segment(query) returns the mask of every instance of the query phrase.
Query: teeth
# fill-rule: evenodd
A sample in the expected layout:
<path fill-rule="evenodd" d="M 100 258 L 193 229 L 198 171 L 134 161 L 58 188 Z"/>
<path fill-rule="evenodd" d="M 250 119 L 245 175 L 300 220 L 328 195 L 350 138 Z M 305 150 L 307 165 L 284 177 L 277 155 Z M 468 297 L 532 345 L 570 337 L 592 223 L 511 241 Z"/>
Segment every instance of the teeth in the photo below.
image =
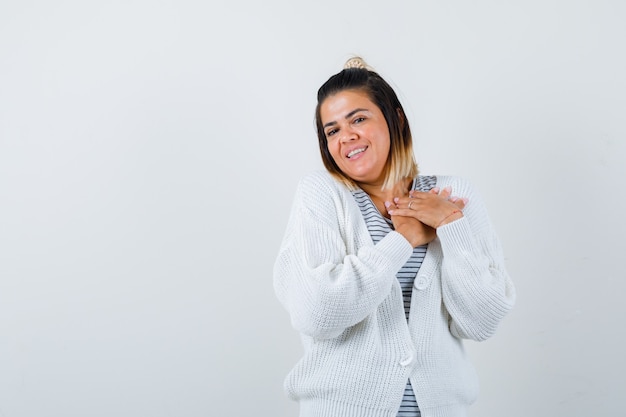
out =
<path fill-rule="evenodd" d="M 349 158 L 353 157 L 355 155 L 364 151 L 365 151 L 366 148 L 364 147 L 362 148 L 356 149 L 351 151 L 347 156 Z"/>

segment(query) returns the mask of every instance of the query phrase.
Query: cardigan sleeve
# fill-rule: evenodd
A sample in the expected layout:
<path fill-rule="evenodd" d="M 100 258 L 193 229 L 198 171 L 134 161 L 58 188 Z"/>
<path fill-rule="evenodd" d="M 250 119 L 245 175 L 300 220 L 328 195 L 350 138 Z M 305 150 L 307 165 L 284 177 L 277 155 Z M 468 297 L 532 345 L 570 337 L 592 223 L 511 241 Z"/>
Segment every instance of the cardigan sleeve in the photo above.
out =
<path fill-rule="evenodd" d="M 482 341 L 493 335 L 499 323 L 513 306 L 516 296 L 513 284 L 506 271 L 500 242 L 487 215 L 486 207 L 480 197 L 467 181 L 458 178 L 442 177 L 437 186 L 451 185 L 453 194 L 470 199 L 464 211 L 464 217 L 438 228 L 437 234 L 442 246 L 443 258 L 441 266 L 443 301 L 450 315 L 450 332 L 457 337 Z"/>
<path fill-rule="evenodd" d="M 274 287 L 277 297 L 290 314 L 292 325 L 300 332 L 313 338 L 324 339 L 336 337 L 348 328 L 360 322 L 370 315 L 387 296 L 391 290 L 396 273 L 409 258 L 413 248 L 404 237 L 396 232 L 391 232 L 375 246 L 367 234 L 369 242 L 362 244 L 351 244 L 347 231 L 357 229 L 360 225 L 356 222 L 363 222 L 361 215 L 350 210 L 347 192 L 342 193 L 337 184 L 318 176 L 306 178 L 299 184 L 285 235 L 274 266 Z"/>

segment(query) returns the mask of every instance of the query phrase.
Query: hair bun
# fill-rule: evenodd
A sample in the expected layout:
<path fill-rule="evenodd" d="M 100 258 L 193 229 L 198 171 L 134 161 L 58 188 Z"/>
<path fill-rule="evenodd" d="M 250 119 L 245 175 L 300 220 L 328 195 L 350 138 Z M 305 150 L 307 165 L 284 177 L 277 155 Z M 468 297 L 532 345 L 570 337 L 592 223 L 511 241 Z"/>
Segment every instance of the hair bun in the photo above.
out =
<path fill-rule="evenodd" d="M 369 70 L 369 66 L 366 63 L 362 58 L 357 56 L 357 57 L 350 58 L 344 65 L 344 69 L 364 69 Z"/>

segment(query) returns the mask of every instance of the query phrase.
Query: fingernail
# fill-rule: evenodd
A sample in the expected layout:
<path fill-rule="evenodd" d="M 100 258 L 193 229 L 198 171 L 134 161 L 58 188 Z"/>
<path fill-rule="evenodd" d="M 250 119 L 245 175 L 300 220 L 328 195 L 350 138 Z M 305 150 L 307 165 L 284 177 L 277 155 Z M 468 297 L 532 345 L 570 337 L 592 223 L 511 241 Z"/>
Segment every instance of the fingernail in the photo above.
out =
<path fill-rule="evenodd" d="M 391 216 L 392 214 L 393 216 L 394 210 L 388 210 L 388 212 Z"/>
<path fill-rule="evenodd" d="M 434 187 L 433 190 L 435 193 L 439 193 L 440 192 L 440 188 L 438 187 Z"/>
<path fill-rule="evenodd" d="M 470 201 L 469 200 L 468 198 L 462 198 L 463 203 L 466 204 Z"/>
<path fill-rule="evenodd" d="M 395 203 L 397 204 L 399 200 L 399 198 L 397 197 L 395 197 L 394 200 Z"/>
<path fill-rule="evenodd" d="M 450 186 L 446 186 L 444 189 L 444 191 L 451 192 L 451 188 Z"/>
<path fill-rule="evenodd" d="M 384 204 L 386 208 L 389 208 L 391 205 L 392 204 L 388 201 L 385 201 Z"/>

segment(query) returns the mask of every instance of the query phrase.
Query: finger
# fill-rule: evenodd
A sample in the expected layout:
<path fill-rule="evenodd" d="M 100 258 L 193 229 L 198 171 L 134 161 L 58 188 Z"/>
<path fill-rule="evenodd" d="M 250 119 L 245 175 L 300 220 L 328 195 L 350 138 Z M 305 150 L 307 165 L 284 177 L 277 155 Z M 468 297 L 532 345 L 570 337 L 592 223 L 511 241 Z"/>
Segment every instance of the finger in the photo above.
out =
<path fill-rule="evenodd" d="M 423 200 L 422 200 L 415 198 L 403 198 L 401 199 L 397 199 L 396 203 L 396 207 L 399 208 L 405 208 L 409 209 L 416 210 L 419 205 L 423 203 Z"/>
<path fill-rule="evenodd" d="M 392 216 L 412 217 L 417 219 L 417 213 L 415 210 L 406 208 L 395 208 L 393 209 L 388 209 L 388 213 Z"/>
<path fill-rule="evenodd" d="M 451 187 L 447 186 L 443 188 L 439 194 L 442 197 L 446 198 L 446 199 L 450 197 L 451 193 Z"/>
<path fill-rule="evenodd" d="M 440 188 L 438 187 L 433 187 L 429 192 L 429 193 L 434 194 L 439 194 L 440 190 Z"/>
<path fill-rule="evenodd" d="M 436 194 L 432 192 L 423 192 L 415 190 L 411 190 L 408 197 L 416 199 L 420 198 L 424 198 L 430 194 Z"/>
<path fill-rule="evenodd" d="M 386 201 L 385 203 L 389 202 L 392 205 L 400 205 L 404 204 L 404 205 L 408 204 L 408 202 L 412 200 L 412 198 L 407 196 L 408 197 L 395 197 L 391 200 Z"/>
<path fill-rule="evenodd" d="M 385 201 L 384 204 L 389 214 L 391 212 L 389 211 L 397 208 L 397 205 L 394 203 L 389 201 Z"/>
<path fill-rule="evenodd" d="M 453 202 L 455 206 L 462 210 L 465 206 L 466 204 L 465 199 L 458 198 L 459 199 L 455 199 L 457 200 Z"/>

